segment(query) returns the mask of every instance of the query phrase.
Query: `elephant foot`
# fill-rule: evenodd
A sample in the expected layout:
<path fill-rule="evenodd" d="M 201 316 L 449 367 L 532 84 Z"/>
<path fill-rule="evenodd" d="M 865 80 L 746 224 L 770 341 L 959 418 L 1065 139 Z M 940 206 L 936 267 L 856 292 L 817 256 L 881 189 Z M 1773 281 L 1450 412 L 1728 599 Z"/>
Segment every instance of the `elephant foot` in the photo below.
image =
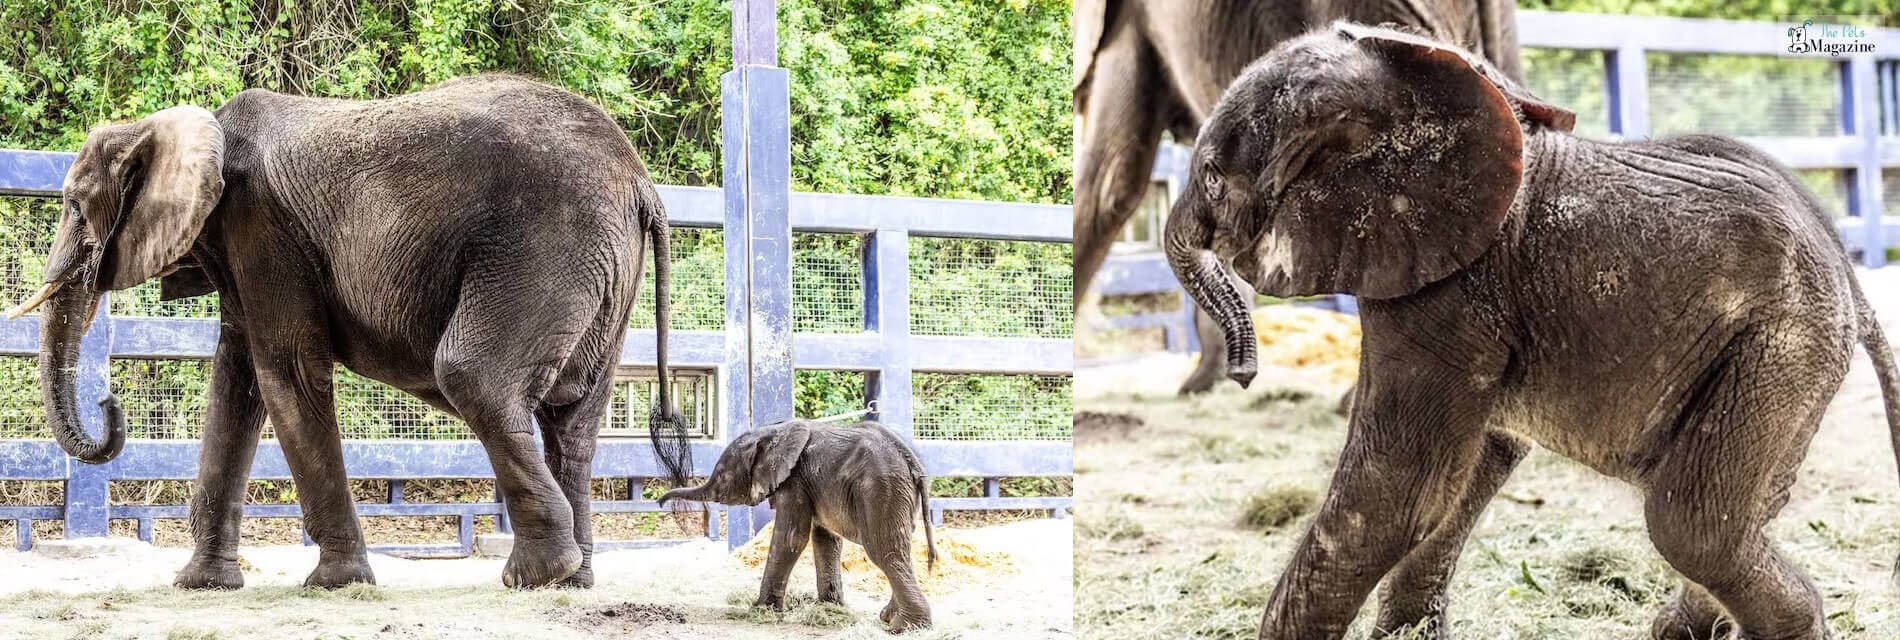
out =
<path fill-rule="evenodd" d="M 914 614 L 898 613 L 893 615 L 885 621 L 888 626 L 888 631 L 892 633 L 903 633 L 907 631 L 926 629 L 932 626 L 929 614 Z"/>
<path fill-rule="evenodd" d="M 755 600 L 752 606 L 756 608 L 768 608 L 777 611 L 781 611 L 785 610 L 785 604 L 783 594 L 777 594 L 775 595 L 762 593 Z"/>
<path fill-rule="evenodd" d="M 824 593 L 818 594 L 816 601 L 819 603 L 827 603 L 842 606 L 846 606 L 841 592 L 839 593 Z"/>
<path fill-rule="evenodd" d="M 594 587 L 594 575 L 591 567 L 584 563 L 582 567 L 571 575 L 554 584 L 559 588 L 568 588 L 586 589 Z"/>
<path fill-rule="evenodd" d="M 353 583 L 376 584 L 371 568 L 365 555 L 360 554 L 352 557 L 332 559 L 327 556 L 321 559 L 316 567 L 303 583 L 305 587 L 330 589 L 339 588 Z"/>
<path fill-rule="evenodd" d="M 513 549 L 505 565 L 502 580 L 504 585 L 513 588 L 534 588 L 552 585 L 576 574 L 582 568 L 584 557 L 579 547 L 571 538 L 557 539 L 530 539 L 517 536 Z"/>
<path fill-rule="evenodd" d="M 195 557 L 175 575 L 174 587 L 197 590 L 206 589 L 237 589 L 243 587 L 244 581 L 238 561 L 213 558 L 201 558 Z"/>
<path fill-rule="evenodd" d="M 1653 621 L 1650 636 L 1654 640 L 1719 640 L 1732 637 L 1735 631 L 1732 621 L 1725 617 L 1713 617 L 1706 615 L 1693 615 L 1684 609 L 1679 599 L 1665 605 Z"/>

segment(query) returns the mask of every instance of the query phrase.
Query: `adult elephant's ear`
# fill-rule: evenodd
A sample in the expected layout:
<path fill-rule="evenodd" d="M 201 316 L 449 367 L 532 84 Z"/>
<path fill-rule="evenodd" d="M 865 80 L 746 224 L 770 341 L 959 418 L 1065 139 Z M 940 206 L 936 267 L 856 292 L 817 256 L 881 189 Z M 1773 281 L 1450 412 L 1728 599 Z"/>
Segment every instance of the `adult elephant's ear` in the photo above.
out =
<path fill-rule="evenodd" d="M 1314 114 L 1286 124 L 1265 149 L 1262 182 L 1275 198 L 1274 212 L 1255 249 L 1261 293 L 1279 296 L 1350 293 L 1373 299 L 1408 295 L 1461 269 L 1482 255 L 1496 238 L 1521 184 L 1523 129 L 1507 91 L 1509 81 L 1469 54 L 1419 36 L 1342 24 L 1337 31 L 1352 47 L 1345 58 L 1331 61 L 1340 71 L 1288 91 L 1319 91 Z M 1547 120 L 1556 110 L 1526 110 L 1526 117 Z"/>
<path fill-rule="evenodd" d="M 209 111 L 192 105 L 164 109 L 128 126 L 131 131 L 110 138 L 121 149 L 105 150 L 113 160 L 108 170 L 109 188 L 121 195 L 109 227 L 100 236 L 103 250 L 94 283 L 100 289 L 126 289 L 158 275 L 187 253 L 221 196 L 224 141 L 220 125 Z"/>
<path fill-rule="evenodd" d="M 809 442 L 811 427 L 809 422 L 794 420 L 772 428 L 774 430 L 760 445 L 752 466 L 749 504 L 756 504 L 768 496 L 789 477 Z"/>

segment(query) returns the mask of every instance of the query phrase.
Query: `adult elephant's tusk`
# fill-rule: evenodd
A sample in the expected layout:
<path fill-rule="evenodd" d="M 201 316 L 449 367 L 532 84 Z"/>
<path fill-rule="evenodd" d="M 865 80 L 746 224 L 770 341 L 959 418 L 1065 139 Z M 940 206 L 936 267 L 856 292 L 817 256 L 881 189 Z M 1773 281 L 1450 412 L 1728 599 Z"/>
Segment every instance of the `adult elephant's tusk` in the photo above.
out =
<path fill-rule="evenodd" d="M 56 282 L 50 282 L 43 285 L 41 289 L 28 300 L 5 311 L 6 319 L 16 319 L 36 309 L 59 290 L 64 283 Z"/>

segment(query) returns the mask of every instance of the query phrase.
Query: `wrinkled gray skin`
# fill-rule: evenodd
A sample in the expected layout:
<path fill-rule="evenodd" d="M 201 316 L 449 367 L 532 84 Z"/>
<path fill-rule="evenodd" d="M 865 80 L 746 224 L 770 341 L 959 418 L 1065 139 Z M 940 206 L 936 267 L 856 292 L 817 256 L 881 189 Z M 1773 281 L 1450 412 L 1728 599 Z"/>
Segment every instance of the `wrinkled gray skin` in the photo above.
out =
<path fill-rule="evenodd" d="M 705 485 L 668 491 L 659 498 L 661 505 L 676 499 L 753 506 L 769 497 L 774 511 L 773 536 L 756 605 L 782 609 L 788 575 L 809 542 L 814 549 L 818 601 L 842 604 L 841 540 L 861 544 L 892 586 L 892 596 L 879 618 L 897 632 L 931 626 L 930 610 L 911 568 L 912 516 L 923 514 L 929 564 L 933 567 L 937 556 L 928 516 L 928 477 L 918 457 L 902 439 L 874 421 L 842 426 L 797 420 L 746 432 L 734 440 L 721 455 Z"/>
<path fill-rule="evenodd" d="M 332 368 L 339 363 L 466 420 L 488 454 L 517 533 L 502 579 L 508 586 L 591 585 L 590 469 L 599 419 L 610 399 L 613 376 L 648 241 L 656 251 L 660 371 L 664 366 L 669 253 L 663 207 L 642 163 L 616 123 L 596 106 L 560 89 L 516 77 L 476 75 L 395 99 L 360 102 L 298 97 L 257 90 L 243 91 L 213 113 L 194 107 L 173 107 L 136 122 L 92 130 L 67 178 L 61 222 L 48 261 L 40 363 L 49 422 L 65 451 L 91 464 L 109 461 L 124 441 L 123 417 L 109 406 L 105 440 L 95 442 L 79 423 L 71 372 L 88 319 L 101 294 L 161 276 L 166 299 L 219 292 L 220 320 L 198 476 L 189 508 L 195 552 L 174 583 L 187 588 L 239 588 L 239 528 L 247 478 L 265 415 L 270 417 L 295 480 L 306 532 L 322 552 L 305 584 L 326 587 L 374 581 L 347 482 L 332 395 Z"/>
<path fill-rule="evenodd" d="M 1084 120 L 1076 162 L 1074 301 L 1079 306 L 1116 237 L 1147 190 L 1157 146 L 1164 130 L 1182 144 L 1192 144 L 1222 92 L 1244 67 L 1279 43 L 1336 20 L 1405 26 L 1480 53 L 1513 79 L 1520 79 L 1513 2 L 1506 0 L 1076 0 L 1074 22 L 1074 106 Z M 1198 369 L 1179 389 L 1183 395 L 1209 391 L 1220 377 Z M 1220 341 L 1201 340 L 1203 364 L 1218 361 Z"/>
<path fill-rule="evenodd" d="M 1707 638 L 1733 624 L 1744 638 L 1828 638 L 1820 599 L 1811 581 L 1779 554 L 1762 529 L 1784 505 L 1807 446 L 1858 342 L 1869 351 L 1885 395 L 1889 435 L 1900 450 L 1900 386 L 1890 351 L 1827 216 L 1787 170 L 1759 151 L 1725 138 L 1698 135 L 1627 144 L 1579 140 L 1565 133 L 1575 117 L 1526 94 L 1474 56 L 1394 32 L 1338 24 L 1289 43 L 1249 69 L 1220 102 L 1196 149 L 1193 180 L 1172 213 L 1164 244 L 1177 275 L 1237 345 L 1253 345 L 1251 321 L 1223 272 L 1225 262 L 1263 293 L 1284 296 L 1350 292 L 1361 297 L 1364 355 L 1349 435 L 1327 497 L 1272 593 L 1260 629 L 1261 638 L 1339 638 L 1381 577 L 1389 583 L 1376 626 L 1384 633 L 1422 621 L 1445 634 L 1444 574 L 1497 483 L 1483 451 L 1525 437 L 1642 490 L 1650 539 L 1686 582 L 1653 622 L 1654 638 Z M 1229 361 L 1237 380 L 1251 378 L 1254 354 L 1245 347 Z"/>

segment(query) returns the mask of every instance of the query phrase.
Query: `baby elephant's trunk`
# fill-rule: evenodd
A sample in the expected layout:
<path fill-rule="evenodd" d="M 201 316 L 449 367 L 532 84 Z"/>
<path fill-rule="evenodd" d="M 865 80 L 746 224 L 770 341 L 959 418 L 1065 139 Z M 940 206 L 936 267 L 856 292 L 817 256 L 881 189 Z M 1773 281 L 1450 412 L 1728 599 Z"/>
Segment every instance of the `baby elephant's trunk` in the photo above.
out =
<path fill-rule="evenodd" d="M 702 502 L 710 501 L 705 497 L 708 485 L 700 485 L 692 487 L 672 489 L 665 492 L 657 499 L 658 505 L 664 507 L 671 500 L 686 500 Z"/>

